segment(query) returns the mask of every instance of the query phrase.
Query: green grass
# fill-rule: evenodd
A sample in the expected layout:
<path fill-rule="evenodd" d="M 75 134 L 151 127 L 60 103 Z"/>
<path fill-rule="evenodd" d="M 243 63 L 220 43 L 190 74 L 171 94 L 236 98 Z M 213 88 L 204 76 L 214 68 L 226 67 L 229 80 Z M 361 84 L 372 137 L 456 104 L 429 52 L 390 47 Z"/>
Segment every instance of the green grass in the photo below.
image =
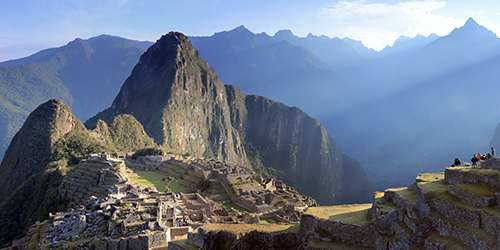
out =
<path fill-rule="evenodd" d="M 462 167 L 455 167 L 453 168 L 448 168 L 448 170 L 459 171 L 475 173 L 487 176 L 496 177 L 500 176 L 500 171 L 495 169 L 484 169 L 480 168 Z"/>
<path fill-rule="evenodd" d="M 418 176 L 416 178 L 417 181 L 430 182 L 436 181 L 439 180 L 443 180 L 444 178 L 444 173 L 424 173 L 426 174 L 421 174 Z"/>
<path fill-rule="evenodd" d="M 459 184 L 454 186 L 468 192 L 473 193 L 480 196 L 487 197 L 495 196 L 495 193 L 500 193 L 500 189 L 484 185 L 474 184 Z"/>
<path fill-rule="evenodd" d="M 180 180 L 175 179 L 170 182 L 169 188 L 170 188 L 172 192 L 188 192 L 192 190 L 191 188 L 181 184 L 179 181 Z"/>
<path fill-rule="evenodd" d="M 284 225 L 276 224 L 209 224 L 201 228 L 207 231 L 225 231 L 237 234 L 250 231 L 257 230 L 267 232 L 299 232 L 299 225 L 295 224 Z"/>
<path fill-rule="evenodd" d="M 261 220 L 261 223 L 268 224 L 276 224 L 280 222 L 281 221 L 279 221 L 275 218 L 269 218 L 267 219 Z"/>
<path fill-rule="evenodd" d="M 131 181 L 139 185 L 146 185 L 149 187 L 155 187 L 159 191 L 165 191 L 166 187 L 166 183 L 163 179 L 167 178 L 169 176 L 152 171 L 134 171 L 138 175 L 130 177 Z M 181 184 L 177 181 L 179 180 L 175 179 L 170 182 L 169 188 L 174 192 L 184 192 L 191 191 L 191 188 Z"/>
<path fill-rule="evenodd" d="M 411 203 L 411 204 L 415 203 L 415 202 L 418 198 L 416 192 L 414 190 L 410 190 L 406 188 L 396 192 L 398 194 L 407 201 Z"/>
<path fill-rule="evenodd" d="M 340 205 L 336 206 L 332 206 L 312 207 L 308 208 L 305 214 L 309 214 L 322 219 L 327 219 L 333 221 L 342 221 L 348 223 L 360 225 L 364 226 L 368 226 L 370 222 L 370 218 L 367 212 L 372 206 L 371 202 L 366 204 Z"/>
<path fill-rule="evenodd" d="M 166 182 L 163 180 L 168 176 L 163 174 L 162 174 L 152 171 L 134 171 L 137 175 L 137 177 L 131 176 L 130 179 L 133 182 L 139 185 L 145 185 L 149 187 L 155 187 L 159 191 L 165 191 Z"/>
<path fill-rule="evenodd" d="M 433 209 L 431 209 L 429 214 L 431 217 L 438 218 L 445 221 L 449 222 L 453 225 L 464 229 L 471 232 L 476 235 L 485 240 L 487 240 L 491 242 L 497 242 L 497 238 L 498 236 L 490 234 L 483 229 L 470 226 L 464 225 L 448 218 L 444 215 Z"/>
<path fill-rule="evenodd" d="M 446 248 L 448 249 L 452 249 L 461 250 L 470 249 L 470 248 L 454 238 L 449 236 L 443 236 L 436 230 L 434 229 L 425 234 L 425 238 L 431 242 L 436 243 L 445 244 Z"/>

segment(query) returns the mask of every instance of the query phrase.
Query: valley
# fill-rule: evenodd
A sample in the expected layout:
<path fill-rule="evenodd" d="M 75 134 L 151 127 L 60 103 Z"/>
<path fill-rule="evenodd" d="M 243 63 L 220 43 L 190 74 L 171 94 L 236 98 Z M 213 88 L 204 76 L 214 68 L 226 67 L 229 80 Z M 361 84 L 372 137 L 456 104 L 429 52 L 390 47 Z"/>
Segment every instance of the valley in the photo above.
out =
<path fill-rule="evenodd" d="M 394 44 L 378 52 L 363 46 L 359 41 L 310 35 L 298 38 L 289 30 L 280 30 L 273 37 L 263 33 L 255 34 L 243 26 L 209 36 L 187 36 L 179 32 L 166 33 L 154 43 L 137 41 L 106 35 L 83 39 L 78 38 L 64 46 L 41 51 L 29 57 L 0 63 L 0 154 L 0 246 L 17 248 L 58 249 L 149 249 L 159 247 L 174 249 L 213 249 L 255 246 L 265 249 L 423 249 L 498 249 L 498 164 L 496 158 L 486 161 L 478 170 L 469 166 L 449 167 L 456 157 L 466 161 L 475 153 L 500 145 L 498 108 L 500 39 L 492 32 L 469 17 L 464 25 L 443 36 L 400 37 Z"/>

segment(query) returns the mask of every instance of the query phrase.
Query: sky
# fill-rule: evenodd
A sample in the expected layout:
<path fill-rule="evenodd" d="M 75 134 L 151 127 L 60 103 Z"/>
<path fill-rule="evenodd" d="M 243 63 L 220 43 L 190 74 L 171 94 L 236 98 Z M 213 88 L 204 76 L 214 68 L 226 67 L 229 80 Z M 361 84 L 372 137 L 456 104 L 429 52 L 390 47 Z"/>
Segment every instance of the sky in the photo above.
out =
<path fill-rule="evenodd" d="M 310 1 L 296 0 L 115 0 L 14 0 L 0 3 L 0 61 L 4 61 L 28 56 L 43 49 L 62 46 L 77 38 L 85 39 L 103 34 L 114 35 L 141 41 L 155 41 L 162 35 L 172 31 L 178 31 L 190 36 L 208 36 L 243 25 L 255 34 L 263 32 L 273 36 L 278 30 L 289 29 L 297 36 L 304 37 L 309 34 L 343 38 L 347 37 L 362 41 L 365 46 L 378 50 L 393 44 L 396 39 L 402 35 L 413 37 L 418 34 L 426 36 L 433 33 L 443 36 L 449 34 L 454 28 L 461 27 L 470 16 L 480 24 L 491 30 L 500 36 L 500 1 L 496 0 L 417 0 L 413 1 L 381 0 L 330 1 L 324 0 Z"/>

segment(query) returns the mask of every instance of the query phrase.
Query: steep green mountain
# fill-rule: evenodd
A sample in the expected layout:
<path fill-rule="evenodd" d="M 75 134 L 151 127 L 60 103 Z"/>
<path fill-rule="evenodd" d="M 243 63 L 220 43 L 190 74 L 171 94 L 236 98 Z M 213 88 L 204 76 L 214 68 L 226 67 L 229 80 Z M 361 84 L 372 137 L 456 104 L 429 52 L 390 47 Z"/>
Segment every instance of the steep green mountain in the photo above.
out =
<path fill-rule="evenodd" d="M 109 125 L 102 121 L 98 121 L 98 129 L 91 131 L 87 130 L 81 122 L 71 113 L 71 109 L 58 99 L 52 99 L 40 106 L 28 116 L 25 123 L 13 139 L 4 159 L 0 166 L 0 180 L 2 198 L 0 204 L 0 245 L 10 242 L 24 232 L 37 220 L 45 220 L 49 212 L 53 213 L 64 209 L 67 203 L 57 192 L 61 180 L 72 167 L 82 159 L 89 157 L 93 153 L 123 150 L 134 150 L 155 145 L 152 139 L 147 136 L 141 124 L 130 115 L 121 115 L 112 120 Z"/>
<path fill-rule="evenodd" d="M 361 164 L 346 157 L 345 161 L 339 149 L 320 123 L 297 108 L 291 108 L 263 97 L 243 94 L 238 88 L 229 85 L 225 86 L 207 62 L 203 61 L 187 37 L 180 33 L 171 32 L 160 39 L 142 55 L 139 62 L 125 82 L 110 108 L 105 110 L 86 122 L 87 127 L 94 128 L 98 120 L 109 121 L 119 114 L 132 114 L 144 127 L 146 132 L 168 151 L 183 153 L 188 152 L 196 156 L 204 156 L 248 165 L 266 175 L 282 178 L 286 183 L 293 186 L 300 192 L 313 197 L 321 204 L 331 204 L 367 200 L 371 198 L 372 185 Z M 353 190 L 345 189 L 342 185 L 345 179 L 355 180 L 360 189 Z M 345 176 L 354 172 L 357 176 Z"/>
<path fill-rule="evenodd" d="M 0 63 L 0 158 L 2 157 L 12 137 L 21 126 L 29 113 L 46 100 L 52 98 L 60 98 L 71 107 L 76 116 L 81 119 L 86 119 L 111 104 L 110 96 L 115 96 L 120 86 L 126 78 L 142 53 L 152 43 L 146 42 L 139 42 L 106 35 L 102 35 L 87 40 L 77 39 L 61 47 L 44 50 L 28 57 Z"/>
<path fill-rule="evenodd" d="M 71 113 L 71 109 L 63 105 L 61 100 L 53 99 L 40 106 L 28 116 L 23 126 L 13 139 L 0 166 L 0 185 L 2 188 L 0 191 L 0 203 L 26 179 L 32 175 L 41 171 L 41 166 L 45 166 L 49 161 L 51 151 L 57 140 L 72 130 L 76 127 L 76 119 Z"/>

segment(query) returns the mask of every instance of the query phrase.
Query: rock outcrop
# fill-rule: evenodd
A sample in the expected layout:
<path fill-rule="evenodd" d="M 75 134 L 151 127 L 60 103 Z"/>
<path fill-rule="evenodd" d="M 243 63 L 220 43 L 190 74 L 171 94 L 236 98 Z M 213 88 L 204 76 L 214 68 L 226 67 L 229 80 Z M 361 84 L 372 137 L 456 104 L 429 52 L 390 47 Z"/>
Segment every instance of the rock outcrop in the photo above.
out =
<path fill-rule="evenodd" d="M 144 127 L 146 132 L 160 145 L 173 152 L 184 153 L 238 163 L 247 166 L 265 175 L 279 178 L 305 195 L 312 196 L 321 204 L 368 201 L 374 188 L 360 163 L 343 155 L 320 123 L 297 108 L 292 108 L 260 96 L 247 96 L 234 86 L 226 86 L 220 81 L 215 72 L 199 55 L 187 37 L 180 33 L 171 32 L 160 39 L 144 53 L 130 76 L 123 85 L 112 106 L 87 121 L 85 126 L 93 128 L 99 119 L 108 122 L 119 114 L 132 114 Z M 344 188 L 344 180 L 358 184 L 356 189 Z"/>

